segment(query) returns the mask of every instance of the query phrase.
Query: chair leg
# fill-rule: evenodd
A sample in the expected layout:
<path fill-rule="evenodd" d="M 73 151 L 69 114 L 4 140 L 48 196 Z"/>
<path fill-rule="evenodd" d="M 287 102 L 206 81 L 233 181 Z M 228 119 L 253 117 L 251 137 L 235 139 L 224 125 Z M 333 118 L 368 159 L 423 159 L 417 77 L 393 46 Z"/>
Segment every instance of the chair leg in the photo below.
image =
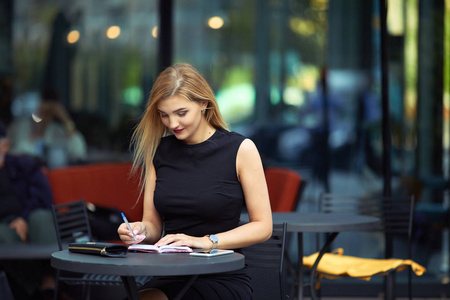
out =
<path fill-rule="evenodd" d="M 395 270 L 394 272 L 390 272 L 386 275 L 385 280 L 385 299 L 388 300 L 394 300 L 395 298 Z"/>
<path fill-rule="evenodd" d="M 411 266 L 408 270 L 408 296 L 409 300 L 412 300 L 412 270 Z"/>
<path fill-rule="evenodd" d="M 295 266 L 292 262 L 289 256 L 287 251 L 285 251 L 284 257 L 285 265 L 287 269 L 288 274 L 285 275 L 287 278 L 289 275 L 292 280 L 292 282 L 289 295 L 291 296 L 289 297 L 295 297 L 295 293 L 298 288 L 298 282 L 297 271 Z"/>
<path fill-rule="evenodd" d="M 0 298 L 4 299 L 5 300 L 14 300 L 11 289 L 10 288 L 8 280 L 4 271 L 0 271 Z"/>
<path fill-rule="evenodd" d="M 83 285 L 82 292 L 82 299 L 85 300 L 89 300 L 90 298 L 90 286 L 88 283 L 87 285 Z"/>
<path fill-rule="evenodd" d="M 59 283 L 60 271 L 59 269 L 56 269 L 55 286 L 53 298 L 54 300 L 58 300 L 59 287 Z"/>

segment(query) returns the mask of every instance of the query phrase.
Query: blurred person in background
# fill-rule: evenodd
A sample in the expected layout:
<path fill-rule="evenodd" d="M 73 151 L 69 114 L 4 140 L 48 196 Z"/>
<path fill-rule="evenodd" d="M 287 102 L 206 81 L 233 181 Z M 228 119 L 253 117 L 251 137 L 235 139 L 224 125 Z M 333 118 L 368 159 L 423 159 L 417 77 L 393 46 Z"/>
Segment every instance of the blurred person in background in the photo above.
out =
<path fill-rule="evenodd" d="M 38 110 L 31 117 L 22 118 L 15 120 L 11 126 L 11 152 L 17 154 L 26 154 L 40 158 L 51 168 L 80 163 L 86 160 L 87 146 L 84 138 L 81 133 L 77 130 L 74 123 L 66 110 L 59 100 L 58 92 L 53 88 L 47 87 L 42 90 L 40 102 Z"/>
<path fill-rule="evenodd" d="M 0 246 L 6 244 L 32 243 L 37 244 L 56 244 L 57 240 L 51 210 L 53 198 L 50 185 L 42 170 L 41 165 L 35 160 L 29 157 L 12 155 L 8 154 L 9 144 L 5 125 L 0 120 Z M 50 271 L 49 261 L 33 260 L 9 260 L 0 262 L 0 269 L 4 269 L 16 299 L 36 299 L 36 292 L 40 289 L 51 289 L 54 285 Z"/>

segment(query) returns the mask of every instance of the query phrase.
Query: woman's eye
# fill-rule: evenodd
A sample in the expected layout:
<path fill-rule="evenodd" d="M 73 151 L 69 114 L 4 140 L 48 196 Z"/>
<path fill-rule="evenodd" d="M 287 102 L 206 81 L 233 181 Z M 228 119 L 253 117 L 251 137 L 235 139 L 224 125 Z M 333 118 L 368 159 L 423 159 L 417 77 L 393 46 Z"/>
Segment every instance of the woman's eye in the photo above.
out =
<path fill-rule="evenodd" d="M 160 114 L 160 117 L 163 118 L 167 117 L 167 115 L 165 114 Z"/>
<path fill-rule="evenodd" d="M 185 116 L 187 112 L 181 112 L 179 113 L 178 114 L 179 117 L 184 117 Z"/>

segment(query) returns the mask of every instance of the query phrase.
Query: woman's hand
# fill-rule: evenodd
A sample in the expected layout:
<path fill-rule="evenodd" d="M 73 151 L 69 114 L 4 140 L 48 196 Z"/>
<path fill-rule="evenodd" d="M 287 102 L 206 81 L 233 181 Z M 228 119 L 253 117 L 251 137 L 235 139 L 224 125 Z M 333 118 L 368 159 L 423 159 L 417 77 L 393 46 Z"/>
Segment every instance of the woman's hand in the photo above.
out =
<path fill-rule="evenodd" d="M 131 232 L 130 231 L 125 223 L 123 223 L 119 226 L 118 231 L 119 236 L 122 241 L 127 245 L 135 244 L 139 243 L 145 239 L 146 237 L 146 228 L 143 222 L 134 222 L 133 223 L 129 223 L 136 237 L 136 241 L 133 237 L 133 233 Z"/>
<path fill-rule="evenodd" d="M 212 243 L 209 239 L 209 238 L 205 236 L 203 237 L 196 237 L 190 236 L 183 234 L 168 234 L 159 240 L 155 245 L 160 246 L 168 245 L 175 246 L 187 246 L 193 248 L 201 248 L 208 249 L 212 247 Z"/>
<path fill-rule="evenodd" d="M 28 232 L 28 225 L 26 221 L 21 217 L 17 217 L 19 218 L 14 219 L 9 225 L 10 228 L 16 231 L 16 232 L 20 238 L 23 242 L 27 242 Z"/>

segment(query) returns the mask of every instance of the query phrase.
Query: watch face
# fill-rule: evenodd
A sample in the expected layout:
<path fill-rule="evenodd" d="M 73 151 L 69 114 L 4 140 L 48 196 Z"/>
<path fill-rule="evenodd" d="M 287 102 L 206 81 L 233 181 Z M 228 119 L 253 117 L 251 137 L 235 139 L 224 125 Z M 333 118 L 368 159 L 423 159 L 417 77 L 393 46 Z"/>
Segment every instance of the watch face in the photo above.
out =
<path fill-rule="evenodd" d="M 218 241 L 218 237 L 214 235 L 209 235 L 210 240 L 214 243 L 217 243 Z"/>

